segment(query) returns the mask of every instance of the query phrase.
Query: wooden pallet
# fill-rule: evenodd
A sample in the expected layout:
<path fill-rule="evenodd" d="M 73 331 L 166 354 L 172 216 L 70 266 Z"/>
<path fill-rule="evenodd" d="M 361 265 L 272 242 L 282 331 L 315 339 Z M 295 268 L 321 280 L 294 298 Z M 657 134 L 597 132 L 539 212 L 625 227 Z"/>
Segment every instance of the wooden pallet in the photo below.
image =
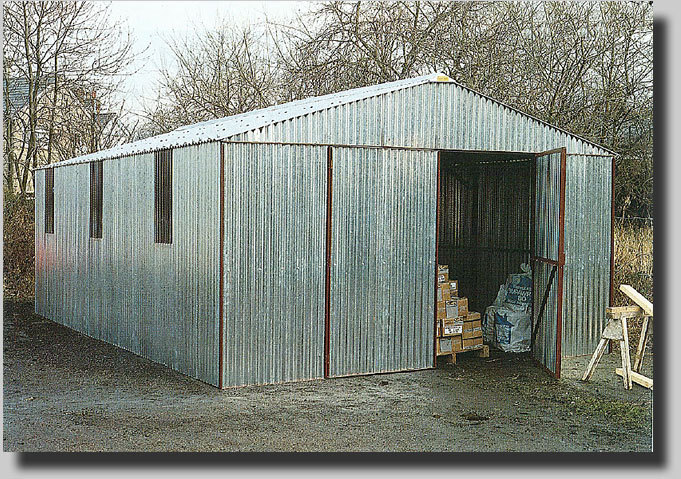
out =
<path fill-rule="evenodd" d="M 446 362 L 452 364 L 456 364 L 456 358 L 457 354 L 463 354 L 473 352 L 477 353 L 478 357 L 485 358 L 489 357 L 489 346 L 484 344 L 462 351 L 455 352 L 449 353 L 444 353 L 438 354 L 438 357 L 444 357 Z"/>

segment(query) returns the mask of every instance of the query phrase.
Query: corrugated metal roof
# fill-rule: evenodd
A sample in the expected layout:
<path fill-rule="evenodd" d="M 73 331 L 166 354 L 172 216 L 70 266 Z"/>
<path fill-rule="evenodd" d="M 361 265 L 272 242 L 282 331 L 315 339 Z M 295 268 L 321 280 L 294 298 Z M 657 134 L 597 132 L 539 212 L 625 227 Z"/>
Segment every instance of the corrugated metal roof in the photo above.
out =
<path fill-rule="evenodd" d="M 147 138 L 38 168 L 47 168 L 87 162 L 149 152 L 167 148 L 171 148 L 227 139 L 239 134 L 259 129 L 268 125 L 364 99 L 432 82 L 451 83 L 497 103 L 501 103 L 455 82 L 442 73 L 432 73 L 423 76 L 343 91 L 322 96 L 304 99 L 249 112 L 181 127 L 167 133 Z M 519 113 L 540 123 L 550 126 L 604 150 L 610 151 L 603 147 L 511 107 L 504 105 Z"/>
<path fill-rule="evenodd" d="M 181 127 L 164 134 L 147 138 L 46 166 L 51 167 L 92 161 L 154 151 L 160 149 L 183 146 L 225 139 L 237 134 L 260 128 L 269 124 L 326 109 L 339 105 L 433 81 L 452 81 L 446 75 L 435 73 L 414 78 L 349 90 L 322 96 L 304 99 L 232 116 L 198 123 Z"/>

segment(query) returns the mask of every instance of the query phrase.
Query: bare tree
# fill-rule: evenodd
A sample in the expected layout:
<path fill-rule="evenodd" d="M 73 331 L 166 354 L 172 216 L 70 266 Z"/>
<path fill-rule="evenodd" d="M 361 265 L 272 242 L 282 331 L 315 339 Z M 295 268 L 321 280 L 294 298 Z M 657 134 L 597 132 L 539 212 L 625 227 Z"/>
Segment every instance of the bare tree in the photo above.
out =
<path fill-rule="evenodd" d="M 232 115 L 269 106 L 275 102 L 276 88 L 272 65 L 265 42 L 261 41 L 261 35 L 249 29 L 237 29 L 225 24 L 214 29 L 203 28 L 195 38 L 181 41 L 170 39 L 168 43 L 172 53 L 172 63 L 161 67 L 161 82 L 156 101 L 145 113 L 146 120 L 145 135 L 167 132 L 181 125 Z"/>
<path fill-rule="evenodd" d="M 281 83 L 289 100 L 314 95 L 319 95 L 351 88 L 406 78 L 429 72 L 435 60 L 432 56 L 448 22 L 463 15 L 475 6 L 468 3 L 448 2 L 332 2 L 321 4 L 309 14 L 303 16 L 293 25 L 272 24 L 270 30 L 278 51 L 278 63 Z"/>
<path fill-rule="evenodd" d="M 13 85 L 25 85 L 26 97 L 11 106 L 11 95 L 5 95 L 6 126 L 4 132 L 9 164 L 5 174 L 6 185 L 17 184 L 22 195 L 26 191 L 31 169 L 43 164 L 93 151 L 99 147 L 104 123 L 101 118 L 102 108 L 108 109 L 117 103 L 113 96 L 119 89 L 132 56 L 132 41 L 119 24 L 111 21 L 107 4 L 87 2 L 5 2 L 3 6 L 5 79 L 6 94 Z"/>
<path fill-rule="evenodd" d="M 649 214 L 652 210 L 652 10 L 648 3 L 587 2 L 332 2 L 318 5 L 292 25 L 273 24 L 270 29 L 278 49 L 279 84 L 286 90 L 279 95 L 288 100 L 405 78 L 434 71 L 442 71 L 460 83 L 512 106 L 613 149 L 622 155 L 618 164 L 617 199 L 628 203 L 630 213 Z"/>

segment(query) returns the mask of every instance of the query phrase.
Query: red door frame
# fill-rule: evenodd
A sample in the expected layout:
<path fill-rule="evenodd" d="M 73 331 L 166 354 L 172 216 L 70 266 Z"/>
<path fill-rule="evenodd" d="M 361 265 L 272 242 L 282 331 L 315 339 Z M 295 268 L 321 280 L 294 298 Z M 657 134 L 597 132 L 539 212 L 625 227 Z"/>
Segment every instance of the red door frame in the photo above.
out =
<path fill-rule="evenodd" d="M 438 266 L 439 262 L 438 255 L 439 240 L 440 218 L 440 212 L 441 178 L 440 172 L 441 164 L 441 151 L 437 151 L 437 176 L 436 199 L 435 249 L 434 284 L 434 296 L 433 300 L 434 310 L 434 322 L 433 345 L 433 367 L 437 368 L 437 333 L 438 329 L 437 306 L 438 273 Z"/>

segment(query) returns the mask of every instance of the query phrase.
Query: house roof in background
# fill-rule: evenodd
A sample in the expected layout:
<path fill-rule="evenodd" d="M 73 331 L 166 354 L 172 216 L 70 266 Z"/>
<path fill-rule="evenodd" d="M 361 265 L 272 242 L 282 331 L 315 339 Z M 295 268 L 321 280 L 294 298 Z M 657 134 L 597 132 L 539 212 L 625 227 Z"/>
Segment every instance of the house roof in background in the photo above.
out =
<path fill-rule="evenodd" d="M 3 105 L 3 109 L 8 106 L 10 115 L 14 114 L 25 107 L 28 103 L 29 95 L 29 83 L 27 79 L 22 77 L 11 77 L 8 79 L 3 77 L 3 93 L 4 101 L 9 103 L 7 105 Z M 52 81 L 53 75 L 46 75 L 41 79 L 39 86 L 39 93 L 43 92 Z"/>

